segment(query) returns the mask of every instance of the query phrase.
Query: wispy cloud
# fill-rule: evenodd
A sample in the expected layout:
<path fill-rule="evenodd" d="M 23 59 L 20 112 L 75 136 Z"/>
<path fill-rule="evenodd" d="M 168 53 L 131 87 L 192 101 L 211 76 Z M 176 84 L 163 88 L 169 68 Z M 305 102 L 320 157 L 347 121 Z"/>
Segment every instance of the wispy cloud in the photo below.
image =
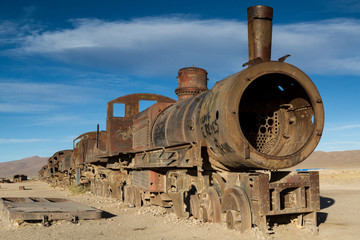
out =
<path fill-rule="evenodd" d="M 327 128 L 326 131 L 338 131 L 351 129 L 356 128 L 360 128 L 360 124 L 350 124 L 352 125 L 347 125 L 331 128 Z"/>
<path fill-rule="evenodd" d="M 15 102 L 11 102 L 13 103 L 0 103 L 0 112 L 13 113 L 26 113 L 41 112 L 48 111 L 54 109 L 54 106 L 52 105 L 47 104 L 31 103 Z"/>
<path fill-rule="evenodd" d="M 74 28 L 39 32 L 26 36 L 21 47 L 16 49 L 17 54 L 40 55 L 72 64 L 91 66 L 124 73 L 141 75 L 146 74 L 159 75 L 173 73 L 181 66 L 197 65 L 218 72 L 228 73 L 240 70 L 241 64 L 247 61 L 247 27 L 245 22 L 218 19 L 212 20 L 203 20 L 175 17 L 160 17 L 156 18 L 141 18 L 128 21 L 105 21 L 97 19 L 78 19 L 72 20 Z M 289 53 L 293 56 L 289 61 L 301 67 L 307 72 L 321 74 L 351 74 L 360 75 L 360 49 L 357 41 L 360 37 L 360 20 L 352 19 L 333 19 L 329 20 L 291 24 L 274 25 L 273 58 L 275 59 Z"/>
<path fill-rule="evenodd" d="M 93 97 L 92 93 L 96 92 L 96 89 L 87 87 L 69 84 L 47 83 L 23 82 L 17 81 L 11 81 L 8 79 L 0 79 L 3 82 L 0 82 L 0 112 L 9 112 L 13 113 L 20 112 L 41 112 L 55 109 L 60 107 L 61 104 L 71 104 L 85 102 Z"/>
<path fill-rule="evenodd" d="M 88 125 L 92 124 L 95 126 L 96 123 L 99 123 L 98 119 L 89 118 L 84 116 L 76 115 L 67 115 L 67 113 L 63 113 L 65 114 L 52 114 L 49 116 L 36 117 L 35 119 L 30 120 L 30 123 L 25 123 L 27 124 L 22 125 L 23 127 L 34 126 L 59 126 L 64 125 L 69 126 Z M 100 121 L 102 123 L 103 125 L 103 121 Z"/>
<path fill-rule="evenodd" d="M 334 142 L 330 141 L 325 144 L 330 145 L 335 145 L 333 146 L 340 145 L 342 144 L 343 145 L 349 144 L 353 145 L 357 145 L 360 146 L 360 141 L 332 141 Z"/>
<path fill-rule="evenodd" d="M 39 34 L 43 29 L 43 25 L 38 22 L 34 21 L 34 19 L 30 18 L 33 13 L 37 8 L 34 7 L 28 7 L 24 9 L 24 15 L 21 19 L 17 21 L 7 20 L 0 20 L 0 46 L 10 46 L 15 47 L 20 46 L 24 43 L 25 37 Z"/>
<path fill-rule="evenodd" d="M 274 26 L 274 54 L 277 54 L 280 50 L 290 53 L 294 56 L 293 60 L 299 67 L 304 68 L 312 73 L 323 74 L 351 74 L 360 75 L 360 67 L 356 62 L 360 60 L 360 49 L 357 41 L 360 37 L 360 20 L 352 19 L 333 19 L 321 21 L 311 22 Z"/>
<path fill-rule="evenodd" d="M 1 139 L 0 137 L 0 144 L 22 143 L 27 143 L 38 142 L 51 141 L 48 139 Z"/>
<path fill-rule="evenodd" d="M 12 100 L 21 98 L 23 102 L 31 100 L 51 102 L 57 102 L 70 103 L 77 102 L 85 100 L 84 92 L 87 90 L 83 88 L 84 87 L 69 85 L 53 83 L 46 83 L 12 82 L 7 82 L 3 80 L 0 83 L 0 99 L 5 100 Z"/>
<path fill-rule="evenodd" d="M 127 94 L 131 93 L 133 91 L 139 91 L 139 85 L 142 91 L 147 91 L 152 92 L 155 88 L 158 93 L 165 92 L 173 91 L 173 88 L 169 87 L 169 85 L 164 85 L 157 81 L 149 82 L 144 81 L 124 75 L 108 73 L 93 73 L 95 72 L 90 73 L 86 72 L 87 73 L 78 73 L 74 76 L 76 80 L 78 85 L 81 85 L 85 87 L 93 88 L 101 86 L 104 91 L 107 91 L 108 96 L 109 92 L 116 89 L 116 97 Z M 173 83 L 176 83 L 175 76 L 173 78 Z"/>
<path fill-rule="evenodd" d="M 247 35 L 243 34 L 246 30 L 246 24 L 234 21 L 216 20 L 192 20 L 176 18 L 143 18 L 130 21 L 120 21 L 108 22 L 96 19 L 81 19 L 73 20 L 74 28 L 44 32 L 40 34 L 34 34 L 26 38 L 23 45 L 17 49 L 17 54 L 38 54 L 69 63 L 98 67 L 113 71 L 139 75 L 150 74 L 159 75 L 174 74 L 180 66 L 199 65 L 203 67 L 218 65 L 219 70 L 238 68 L 247 59 L 246 55 L 247 51 L 246 43 Z M 227 57 L 226 63 L 219 64 Z"/>
<path fill-rule="evenodd" d="M 78 137 L 79 136 L 73 135 L 69 135 L 71 136 L 66 136 L 62 139 L 59 141 L 62 142 L 71 143 L 74 139 Z"/>
<path fill-rule="evenodd" d="M 18 25 L 14 22 L 10 21 L 4 21 L 0 22 L 0 43 L 2 44 L 6 44 L 13 43 L 14 41 L 14 39 L 18 39 L 19 37 L 18 33 L 19 33 L 18 29 Z"/>

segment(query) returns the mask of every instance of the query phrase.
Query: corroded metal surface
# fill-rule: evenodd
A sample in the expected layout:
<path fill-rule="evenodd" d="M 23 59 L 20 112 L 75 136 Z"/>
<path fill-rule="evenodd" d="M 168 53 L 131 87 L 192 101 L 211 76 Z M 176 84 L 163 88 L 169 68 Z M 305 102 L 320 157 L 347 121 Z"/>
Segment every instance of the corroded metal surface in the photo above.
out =
<path fill-rule="evenodd" d="M 153 94 L 144 93 L 142 94 L 133 94 L 118 98 L 113 100 L 108 103 L 107 110 L 107 127 L 106 132 L 108 133 L 107 144 L 107 150 L 111 156 L 112 155 L 122 152 L 130 151 L 132 148 L 132 126 L 135 115 L 139 113 L 139 100 L 148 100 L 166 103 L 172 103 L 175 101 L 172 99 L 164 96 Z M 114 104 L 124 104 L 125 110 L 125 115 L 122 117 L 114 116 Z"/>
<path fill-rule="evenodd" d="M 226 169 L 236 168 L 241 169 L 247 168 L 264 169 L 278 169 L 291 167 L 306 159 L 318 144 L 323 130 L 324 118 L 323 104 L 319 93 L 310 78 L 297 68 L 284 62 L 267 62 L 258 64 L 243 71 L 233 75 L 217 83 L 211 90 L 200 95 L 177 103 L 163 111 L 155 123 L 152 132 L 152 141 L 156 147 L 161 147 L 195 141 L 199 139 L 209 147 L 209 155 Z"/>
<path fill-rule="evenodd" d="M 250 229 L 252 225 L 250 204 L 246 193 L 243 188 L 236 187 L 227 189 L 223 196 L 221 208 L 222 212 L 226 213 L 226 224 L 229 229 L 234 229 L 243 232 Z"/>
<path fill-rule="evenodd" d="M 207 85 L 207 74 L 206 70 L 200 68 L 192 67 L 186 67 L 188 68 L 183 68 L 178 71 L 178 88 L 176 88 L 175 93 L 177 94 L 178 98 L 179 101 L 185 99 L 193 97 L 199 94 L 208 90 Z"/>
<path fill-rule="evenodd" d="M 271 61 L 271 47 L 272 31 L 272 27 L 273 9 L 270 7 L 258 5 L 258 6 L 249 7 L 247 10 L 248 20 L 248 35 L 249 57 L 249 62 L 259 58 L 264 62 Z"/>
<path fill-rule="evenodd" d="M 150 136 L 152 127 L 154 122 L 162 111 L 167 108 L 173 104 L 173 102 L 157 102 L 147 109 L 137 114 L 133 119 L 132 131 L 133 141 L 133 146 L 132 146 L 134 151 L 143 151 L 151 147 L 151 140 Z"/>
<path fill-rule="evenodd" d="M 192 142 L 200 140 L 207 146 L 211 164 L 216 168 L 227 170 L 236 169 L 269 169 L 273 170 L 291 167 L 305 160 L 317 146 L 322 134 L 324 122 L 324 111 L 321 97 L 315 85 L 307 75 L 294 66 L 284 62 L 285 58 L 278 61 L 270 61 L 271 55 L 272 8 L 264 6 L 256 6 L 248 8 L 249 30 L 249 59 L 250 63 L 248 68 L 217 83 L 212 89 L 194 97 L 187 97 L 164 110 L 155 121 L 151 133 L 152 147 L 163 147 Z M 178 89 L 182 89 L 183 81 L 179 81 Z M 262 61 L 255 61 L 258 57 Z"/>
<path fill-rule="evenodd" d="M 65 199 L 59 198 L 13 198 L 10 197 L 6 198 L 1 198 L 0 201 L 2 210 L 8 218 L 10 220 L 15 220 L 13 221 L 22 220 L 24 221 L 29 220 L 44 220 L 45 217 L 47 221 L 58 220 L 72 220 L 76 218 L 79 220 L 83 220 L 98 219 L 102 217 L 102 211 L 94 208 L 86 206 L 82 204 Z"/>
<path fill-rule="evenodd" d="M 74 166 L 72 155 L 73 154 L 73 150 L 63 150 L 57 152 L 51 157 L 48 160 L 46 165 L 42 167 L 38 174 L 39 178 L 45 180 L 54 184 L 55 185 L 69 185 L 71 181 L 71 180 L 74 176 L 71 174 Z"/>

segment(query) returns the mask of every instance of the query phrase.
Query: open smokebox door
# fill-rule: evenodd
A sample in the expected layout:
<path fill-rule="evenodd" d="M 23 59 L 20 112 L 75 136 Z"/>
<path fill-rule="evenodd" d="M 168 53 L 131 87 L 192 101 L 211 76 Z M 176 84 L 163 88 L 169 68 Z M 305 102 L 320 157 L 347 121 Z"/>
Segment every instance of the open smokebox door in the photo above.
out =
<path fill-rule="evenodd" d="M 10 221 L 19 222 L 27 221 L 28 222 L 41 222 L 45 226 L 49 226 L 52 221 L 61 220 L 67 220 L 76 223 L 80 220 L 89 220 L 100 219 L 103 215 L 103 211 L 63 198 L 35 198 L 31 197 L 25 198 L 17 198 L 7 197 L 5 198 L 0 198 L 0 208 L 5 215 Z"/>

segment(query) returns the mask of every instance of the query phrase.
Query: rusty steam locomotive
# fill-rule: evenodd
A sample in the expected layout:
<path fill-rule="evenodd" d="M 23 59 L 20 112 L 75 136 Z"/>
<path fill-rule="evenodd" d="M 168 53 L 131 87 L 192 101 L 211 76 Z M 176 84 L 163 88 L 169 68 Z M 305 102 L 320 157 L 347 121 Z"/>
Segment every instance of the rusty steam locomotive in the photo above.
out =
<path fill-rule="evenodd" d="M 175 91 L 178 97 L 178 101 L 156 94 L 132 94 L 108 101 L 106 131 L 96 131 L 83 134 L 74 140 L 74 149 L 57 152 L 39 172 L 39 177 L 54 182 L 70 184 L 87 184 L 94 194 L 121 199 L 133 206 L 152 204 L 173 208 L 178 217 L 187 217 L 192 216 L 206 222 L 225 222 L 228 228 L 243 231 L 255 226 L 265 231 L 272 223 L 280 218 L 286 221 L 295 220 L 302 226 L 316 227 L 316 212 L 320 209 L 319 178 L 318 172 L 291 172 L 277 170 L 291 167 L 303 161 L 313 152 L 322 135 L 324 120 L 323 103 L 317 88 L 307 75 L 294 66 L 284 62 L 287 56 L 271 62 L 272 8 L 265 6 L 254 6 L 247 9 L 248 17 L 249 61 L 244 64 L 247 68 L 216 83 L 212 89 L 207 89 L 207 72 L 203 69 L 192 67 L 180 69 L 178 73 L 178 87 Z M 116 104 L 125 104 L 125 117 L 115 117 L 113 111 Z M 152 100 L 158 102 L 139 113 L 139 100 Z"/>

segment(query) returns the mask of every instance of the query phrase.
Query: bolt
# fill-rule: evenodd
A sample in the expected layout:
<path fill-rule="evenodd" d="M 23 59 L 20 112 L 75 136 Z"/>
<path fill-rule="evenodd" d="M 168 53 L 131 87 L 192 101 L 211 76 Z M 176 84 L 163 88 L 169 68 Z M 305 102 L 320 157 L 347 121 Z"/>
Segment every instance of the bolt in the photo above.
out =
<path fill-rule="evenodd" d="M 289 139 L 290 137 L 290 136 L 285 134 L 282 136 L 286 139 Z"/>
<path fill-rule="evenodd" d="M 295 122 L 296 121 L 296 117 L 291 117 L 289 120 L 289 124 L 291 124 Z"/>

